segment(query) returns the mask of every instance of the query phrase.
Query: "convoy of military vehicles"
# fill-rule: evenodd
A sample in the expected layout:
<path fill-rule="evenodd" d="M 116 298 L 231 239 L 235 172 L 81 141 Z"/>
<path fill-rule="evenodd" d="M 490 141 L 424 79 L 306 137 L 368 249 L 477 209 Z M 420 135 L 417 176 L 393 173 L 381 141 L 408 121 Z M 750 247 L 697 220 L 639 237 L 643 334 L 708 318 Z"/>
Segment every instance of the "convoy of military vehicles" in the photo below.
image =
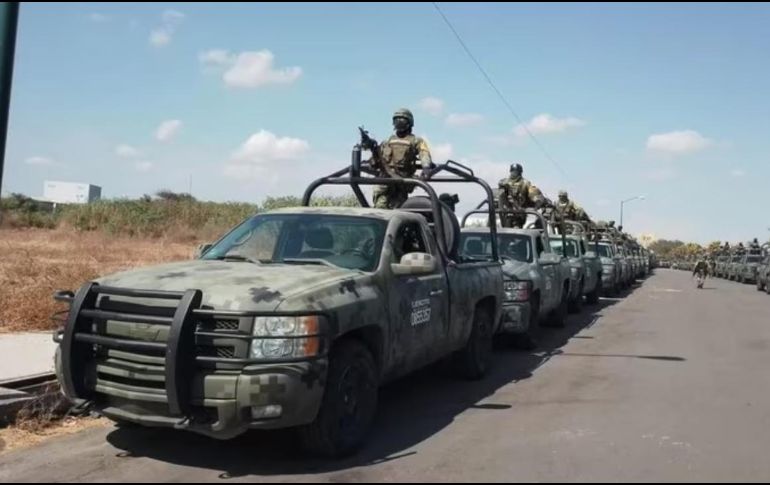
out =
<path fill-rule="evenodd" d="M 628 234 L 608 223 L 566 220 L 554 207 L 508 209 L 526 221 L 519 227 L 503 227 L 494 189 L 467 167 L 451 161 L 424 169 L 421 178 L 390 177 L 361 160 L 361 145 L 355 145 L 351 165 L 310 184 L 300 207 L 261 213 L 247 219 L 216 242 L 203 247 L 195 260 L 131 270 L 86 282 L 76 291 L 59 291 L 55 298 L 68 306 L 57 334 L 56 372 L 64 393 L 80 408 L 89 409 L 122 425 L 169 427 L 227 440 L 250 429 L 295 428 L 304 447 L 321 456 L 340 457 L 355 451 L 364 442 L 376 412 L 379 386 L 427 365 L 444 360 L 463 379 L 481 379 L 488 370 L 495 338 L 504 338 L 521 348 L 536 348 L 535 329 L 539 326 L 563 327 L 585 304 L 596 305 L 601 295 L 616 297 L 652 272 L 651 254 Z M 478 186 L 481 204 L 459 219 L 433 188 L 434 184 L 463 183 Z M 413 187 L 423 192 L 394 209 L 372 209 L 361 188 L 376 186 Z M 317 188 L 329 185 L 350 186 L 362 207 L 314 207 L 311 200 Z M 768 289 L 766 270 L 761 283 Z"/>

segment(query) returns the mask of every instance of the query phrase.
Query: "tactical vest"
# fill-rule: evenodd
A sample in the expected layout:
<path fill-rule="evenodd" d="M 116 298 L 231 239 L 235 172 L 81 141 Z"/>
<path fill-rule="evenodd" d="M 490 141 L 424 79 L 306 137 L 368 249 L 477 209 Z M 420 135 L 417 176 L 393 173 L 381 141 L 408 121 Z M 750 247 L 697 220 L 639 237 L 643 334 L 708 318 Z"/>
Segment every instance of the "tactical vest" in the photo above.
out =
<path fill-rule="evenodd" d="M 409 177 L 413 176 L 417 169 L 417 157 L 419 152 L 418 145 L 418 139 L 415 135 L 411 134 L 403 138 L 394 135 L 384 142 L 381 150 L 383 162 L 396 171 L 401 177 Z"/>
<path fill-rule="evenodd" d="M 507 185 L 509 188 L 509 196 L 511 200 L 515 205 L 520 206 L 525 206 L 529 198 L 529 185 L 527 181 L 522 178 L 519 181 L 515 182 L 508 181 Z"/>

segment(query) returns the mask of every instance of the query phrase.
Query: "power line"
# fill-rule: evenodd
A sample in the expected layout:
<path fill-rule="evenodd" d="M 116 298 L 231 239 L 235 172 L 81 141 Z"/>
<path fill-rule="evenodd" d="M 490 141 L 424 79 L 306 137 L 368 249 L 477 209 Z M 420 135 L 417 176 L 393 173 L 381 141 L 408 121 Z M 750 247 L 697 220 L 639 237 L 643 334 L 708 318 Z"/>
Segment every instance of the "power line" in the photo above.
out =
<path fill-rule="evenodd" d="M 508 109 L 524 130 L 544 155 L 558 170 L 565 178 L 568 178 L 566 172 L 554 158 L 549 153 L 529 129 L 526 124 L 518 114 L 511 104 L 497 87 L 491 78 L 470 50 L 463 39 L 436 2 L 431 2 L 446 24 L 452 32 L 461 46 L 494 91 L 503 103 Z"/>

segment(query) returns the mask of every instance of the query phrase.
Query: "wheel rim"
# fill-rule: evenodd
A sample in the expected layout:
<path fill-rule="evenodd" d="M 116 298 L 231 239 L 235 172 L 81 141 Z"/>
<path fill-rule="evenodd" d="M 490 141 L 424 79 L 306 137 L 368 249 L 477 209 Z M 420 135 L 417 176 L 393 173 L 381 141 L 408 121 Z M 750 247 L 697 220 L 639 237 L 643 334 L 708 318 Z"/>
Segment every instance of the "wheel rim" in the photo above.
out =
<path fill-rule="evenodd" d="M 368 387 L 366 372 L 361 366 L 351 365 L 344 372 L 340 382 L 338 390 L 341 402 L 341 410 L 338 421 L 338 425 L 341 436 L 346 440 L 353 440 L 357 438 L 361 425 L 365 418 L 366 408 L 366 394 L 368 391 Z"/>

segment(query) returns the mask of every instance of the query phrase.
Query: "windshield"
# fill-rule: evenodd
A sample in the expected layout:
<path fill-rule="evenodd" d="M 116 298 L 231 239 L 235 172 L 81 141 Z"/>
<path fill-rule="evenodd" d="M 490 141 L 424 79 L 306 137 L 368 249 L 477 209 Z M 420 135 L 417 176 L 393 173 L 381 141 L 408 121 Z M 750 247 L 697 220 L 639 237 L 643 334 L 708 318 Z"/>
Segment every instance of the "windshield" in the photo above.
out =
<path fill-rule="evenodd" d="M 498 242 L 500 257 L 507 258 L 521 262 L 533 262 L 533 254 L 530 236 L 515 234 L 498 234 Z M 492 254 L 489 234 L 462 233 L 460 240 L 461 255 L 464 260 L 488 260 Z"/>
<path fill-rule="evenodd" d="M 566 256 L 570 258 L 578 257 L 578 249 L 577 242 L 571 239 L 566 239 Z M 554 252 L 560 255 L 562 254 L 562 239 L 551 239 L 550 242 L 551 247 Z"/>
<path fill-rule="evenodd" d="M 253 217 L 234 229 L 201 257 L 205 260 L 226 259 L 253 261 L 264 264 L 286 263 L 297 264 L 327 264 L 353 270 L 372 271 L 377 267 L 387 225 L 386 221 L 366 218 L 316 214 L 274 214 Z"/>
<path fill-rule="evenodd" d="M 613 258 L 612 247 L 608 244 L 599 244 L 598 247 L 598 253 L 600 257 L 609 258 Z"/>

